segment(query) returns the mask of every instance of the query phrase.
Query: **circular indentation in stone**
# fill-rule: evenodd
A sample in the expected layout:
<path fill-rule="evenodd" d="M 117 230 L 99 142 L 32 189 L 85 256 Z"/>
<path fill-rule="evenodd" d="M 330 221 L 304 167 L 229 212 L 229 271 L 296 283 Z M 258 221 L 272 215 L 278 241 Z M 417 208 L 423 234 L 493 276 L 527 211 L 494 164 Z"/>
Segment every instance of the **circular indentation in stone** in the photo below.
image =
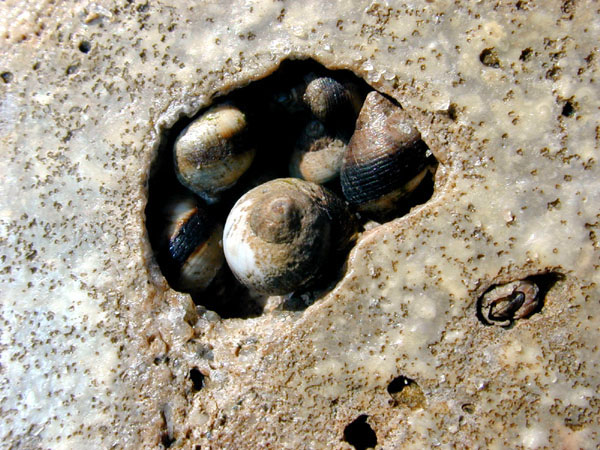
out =
<path fill-rule="evenodd" d="M 195 392 L 199 391 L 204 387 L 204 383 L 205 377 L 200 371 L 200 370 L 196 368 L 192 368 L 189 373 L 190 379 L 192 382 L 192 387 Z"/>
<path fill-rule="evenodd" d="M 344 428 L 344 440 L 354 447 L 357 450 L 364 450 L 374 448 L 377 444 L 377 437 L 375 432 L 367 422 L 368 416 L 366 415 L 360 415 L 360 416 Z"/>
<path fill-rule="evenodd" d="M 89 41 L 83 40 L 85 41 L 81 41 L 78 47 L 79 51 L 85 54 L 87 54 L 91 49 L 91 44 Z"/>
<path fill-rule="evenodd" d="M 11 72 L 7 71 L 0 73 L 0 77 L 6 85 L 12 82 L 14 78 L 13 74 Z"/>
<path fill-rule="evenodd" d="M 471 403 L 466 403 L 462 405 L 461 408 L 465 413 L 469 414 L 473 414 L 475 411 L 475 405 Z"/>
<path fill-rule="evenodd" d="M 565 117 L 569 117 L 573 116 L 575 112 L 575 108 L 573 103 L 569 100 L 567 100 L 564 104 L 561 113 L 561 115 Z"/>
<path fill-rule="evenodd" d="M 526 320 L 541 312 L 545 305 L 545 299 L 548 292 L 558 281 L 564 279 L 563 275 L 557 272 L 549 272 L 543 274 L 535 275 L 519 280 L 514 280 L 507 283 L 495 284 L 489 287 L 479 298 L 477 302 L 477 316 L 480 322 L 485 325 L 494 325 L 507 329 L 511 328 L 519 321 Z"/>
<path fill-rule="evenodd" d="M 79 69 L 79 66 L 75 64 L 67 67 L 66 72 L 65 70 L 66 75 L 72 75 L 77 73 Z"/>
<path fill-rule="evenodd" d="M 497 55 L 495 48 L 487 48 L 482 51 L 480 55 L 480 60 L 482 64 L 489 67 L 496 68 L 500 68 L 500 62 Z"/>

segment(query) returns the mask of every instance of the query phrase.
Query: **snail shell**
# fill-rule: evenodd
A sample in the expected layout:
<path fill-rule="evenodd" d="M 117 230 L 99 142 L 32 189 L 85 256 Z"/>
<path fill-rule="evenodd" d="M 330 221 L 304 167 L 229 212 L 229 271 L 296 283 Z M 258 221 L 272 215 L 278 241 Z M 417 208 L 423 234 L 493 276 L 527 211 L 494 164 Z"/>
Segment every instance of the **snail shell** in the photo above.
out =
<path fill-rule="evenodd" d="M 298 140 L 291 158 L 290 167 L 290 174 L 294 177 L 301 178 L 319 184 L 323 184 L 334 179 L 338 176 L 342 163 L 343 156 L 347 147 L 343 140 L 327 133 L 322 123 L 315 119 L 307 124 Z"/>
<path fill-rule="evenodd" d="M 505 327 L 510 326 L 514 320 L 528 317 L 538 309 L 541 301 L 539 297 L 539 288 L 534 282 L 527 280 L 521 280 L 494 287 L 484 294 L 479 303 L 479 311 L 485 322 L 489 325 L 494 324 Z"/>
<path fill-rule="evenodd" d="M 261 293 L 272 295 L 285 294 L 309 287 L 318 281 L 337 257 L 341 256 L 353 238 L 356 230 L 355 220 L 340 199 L 317 184 L 293 178 L 285 178 L 270 181 L 249 191 L 235 204 L 226 221 L 223 242 L 226 260 L 235 276 L 245 285 Z"/>
<path fill-rule="evenodd" d="M 168 257 L 174 277 L 174 285 L 179 291 L 194 292 L 206 289 L 224 263 L 222 244 L 223 225 L 216 223 L 192 198 L 185 198 L 174 201 L 169 212 L 169 222 L 166 232 L 166 244 Z"/>
<path fill-rule="evenodd" d="M 342 189 L 347 200 L 361 211 L 369 213 L 384 213 L 394 209 L 399 200 L 415 189 L 421 182 L 429 169 L 427 154 L 428 149 L 421 139 L 421 135 L 406 112 L 378 93 L 374 91 L 367 95 L 356 124 L 356 129 L 350 140 L 340 173 Z"/>
<path fill-rule="evenodd" d="M 328 126 L 332 125 L 342 131 L 351 128 L 354 124 L 360 103 L 359 95 L 357 90 L 338 81 L 330 77 L 314 77 L 307 85 L 303 97 L 304 101 L 315 117 Z"/>
<path fill-rule="evenodd" d="M 215 203 L 219 198 L 219 194 L 234 185 L 242 174 L 249 168 L 255 155 L 255 149 L 248 145 L 247 123 L 245 114 L 236 107 L 229 104 L 223 104 L 211 108 L 186 128 L 177 139 L 174 148 L 174 153 L 177 176 L 180 182 L 209 203 Z"/>

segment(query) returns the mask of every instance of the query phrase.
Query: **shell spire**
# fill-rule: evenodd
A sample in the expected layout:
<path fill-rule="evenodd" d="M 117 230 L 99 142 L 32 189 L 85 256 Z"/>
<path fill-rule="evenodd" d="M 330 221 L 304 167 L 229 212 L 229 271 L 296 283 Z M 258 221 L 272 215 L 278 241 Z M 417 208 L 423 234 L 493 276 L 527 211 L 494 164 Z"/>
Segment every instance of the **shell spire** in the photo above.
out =
<path fill-rule="evenodd" d="M 340 176 L 344 194 L 349 203 L 364 212 L 384 213 L 394 209 L 398 201 L 416 188 L 424 178 L 429 168 L 427 148 L 412 120 L 405 111 L 377 92 L 374 91 L 368 94 L 358 118 L 355 131 L 351 138 L 343 160 Z"/>
<path fill-rule="evenodd" d="M 307 288 L 318 282 L 331 268 L 332 262 L 342 255 L 354 237 L 356 229 L 355 220 L 342 201 L 324 188 L 314 183 L 292 178 L 273 180 L 253 189 L 240 198 L 228 216 L 225 226 L 223 243 L 226 259 L 234 275 L 245 285 L 258 292 L 271 295 L 284 294 Z"/>

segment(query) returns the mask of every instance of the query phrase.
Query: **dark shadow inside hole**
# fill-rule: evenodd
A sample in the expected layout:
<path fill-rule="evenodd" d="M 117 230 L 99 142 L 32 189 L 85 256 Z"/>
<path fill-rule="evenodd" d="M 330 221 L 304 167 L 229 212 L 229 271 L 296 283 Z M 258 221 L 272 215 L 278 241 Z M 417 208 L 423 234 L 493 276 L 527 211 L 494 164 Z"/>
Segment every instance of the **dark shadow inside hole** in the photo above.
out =
<path fill-rule="evenodd" d="M 475 405 L 474 405 L 471 403 L 466 403 L 462 405 L 461 408 L 465 413 L 469 414 L 473 414 L 475 411 Z"/>
<path fill-rule="evenodd" d="M 90 42 L 86 41 L 81 41 L 78 47 L 79 51 L 85 54 L 86 54 L 91 50 L 91 46 Z"/>
<path fill-rule="evenodd" d="M 447 113 L 450 119 L 454 121 L 456 121 L 458 117 L 457 105 L 455 103 L 451 103 L 448 108 Z"/>
<path fill-rule="evenodd" d="M 365 450 L 370 448 L 374 448 L 377 444 L 377 437 L 375 432 L 367 422 L 368 416 L 366 415 L 361 415 L 351 423 L 344 428 L 344 440 L 354 447 L 357 450 Z"/>
<path fill-rule="evenodd" d="M 409 378 L 402 376 L 398 376 L 391 381 L 388 385 L 387 390 L 392 398 L 394 406 L 405 406 L 411 408 L 411 409 L 423 407 L 425 404 L 425 396 L 421 389 L 415 381 Z"/>
<path fill-rule="evenodd" d="M 192 368 L 190 371 L 190 378 L 192 382 L 193 390 L 196 391 L 200 391 L 204 386 L 204 382 L 205 376 L 196 368 Z"/>
<path fill-rule="evenodd" d="M 530 60 L 533 55 L 533 52 L 531 48 L 527 48 L 523 50 L 522 51 L 519 58 L 519 59 L 524 62 Z"/>
<path fill-rule="evenodd" d="M 0 73 L 0 76 L 5 84 L 8 84 L 12 82 L 14 77 L 12 73 L 7 71 Z"/>
<path fill-rule="evenodd" d="M 565 279 L 564 275 L 558 272 L 550 272 L 541 274 L 528 277 L 527 279 L 536 283 L 539 289 L 538 297 L 542 300 L 539 304 L 537 308 L 532 314 L 534 314 L 541 311 L 544 305 L 545 298 L 550 290 L 556 283 Z"/>
<path fill-rule="evenodd" d="M 566 101 L 562 108 L 561 115 L 565 117 L 570 117 L 574 114 L 575 110 L 573 103 L 570 101 Z"/>
<path fill-rule="evenodd" d="M 161 437 L 161 442 L 164 448 L 170 448 L 171 446 L 175 441 L 175 439 L 167 433 L 163 433 Z"/>
<path fill-rule="evenodd" d="M 487 48 L 482 51 L 480 55 L 480 60 L 482 64 L 489 67 L 496 68 L 500 68 L 500 62 L 496 53 L 495 49 L 491 48 Z"/>

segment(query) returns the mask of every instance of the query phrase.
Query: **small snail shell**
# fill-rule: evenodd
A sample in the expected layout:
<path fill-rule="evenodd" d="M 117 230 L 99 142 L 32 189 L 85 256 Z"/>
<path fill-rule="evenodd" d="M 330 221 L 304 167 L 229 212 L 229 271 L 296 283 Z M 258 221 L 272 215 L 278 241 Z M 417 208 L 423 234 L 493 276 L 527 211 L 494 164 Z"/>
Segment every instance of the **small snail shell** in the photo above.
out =
<path fill-rule="evenodd" d="M 226 221 L 223 242 L 226 259 L 233 273 L 242 283 L 258 292 L 271 295 L 290 293 L 310 286 L 317 282 L 353 239 L 356 230 L 354 219 L 340 199 L 319 185 L 294 178 L 285 178 L 270 181 L 249 191 L 235 204 Z"/>
<path fill-rule="evenodd" d="M 169 212 L 169 223 L 166 231 L 167 239 L 166 246 L 170 264 L 174 273 L 174 287 L 181 291 L 193 292 L 205 289 L 211 282 L 223 264 L 224 256 L 221 243 L 222 239 L 223 227 L 212 220 L 208 213 L 199 207 L 192 198 L 184 198 L 174 202 Z"/>
<path fill-rule="evenodd" d="M 211 108 L 186 128 L 177 139 L 174 148 L 174 153 L 177 176 L 180 182 L 209 203 L 217 202 L 220 193 L 234 185 L 242 174 L 248 169 L 252 162 L 256 151 L 248 145 L 247 126 L 245 114 L 233 105 L 223 104 Z"/>
<path fill-rule="evenodd" d="M 361 211 L 369 213 L 384 213 L 394 209 L 398 201 L 417 187 L 428 172 L 427 148 L 422 140 L 419 132 L 406 112 L 378 93 L 374 91 L 367 95 L 356 124 L 356 129 L 350 140 L 340 173 L 342 189 L 347 200 Z"/>
<path fill-rule="evenodd" d="M 539 289 L 537 285 L 531 281 L 527 280 L 520 280 L 501 285 L 495 286 L 484 294 L 479 303 L 479 312 L 488 325 L 494 324 L 505 327 L 510 326 L 514 320 L 528 317 L 536 311 L 540 304 L 539 293 Z"/>
<path fill-rule="evenodd" d="M 318 184 L 322 184 L 332 180 L 338 176 L 342 163 L 343 156 L 347 147 L 344 141 L 327 133 L 322 123 L 315 119 L 307 124 L 298 140 L 291 158 L 290 167 L 290 174 L 294 177 L 301 178 Z"/>
<path fill-rule="evenodd" d="M 338 81 L 330 77 L 316 77 L 307 84 L 303 97 L 304 101 L 315 117 L 328 126 L 332 125 L 343 130 L 353 127 L 357 112 L 356 106 L 360 103 L 356 89 L 350 89 Z"/>

